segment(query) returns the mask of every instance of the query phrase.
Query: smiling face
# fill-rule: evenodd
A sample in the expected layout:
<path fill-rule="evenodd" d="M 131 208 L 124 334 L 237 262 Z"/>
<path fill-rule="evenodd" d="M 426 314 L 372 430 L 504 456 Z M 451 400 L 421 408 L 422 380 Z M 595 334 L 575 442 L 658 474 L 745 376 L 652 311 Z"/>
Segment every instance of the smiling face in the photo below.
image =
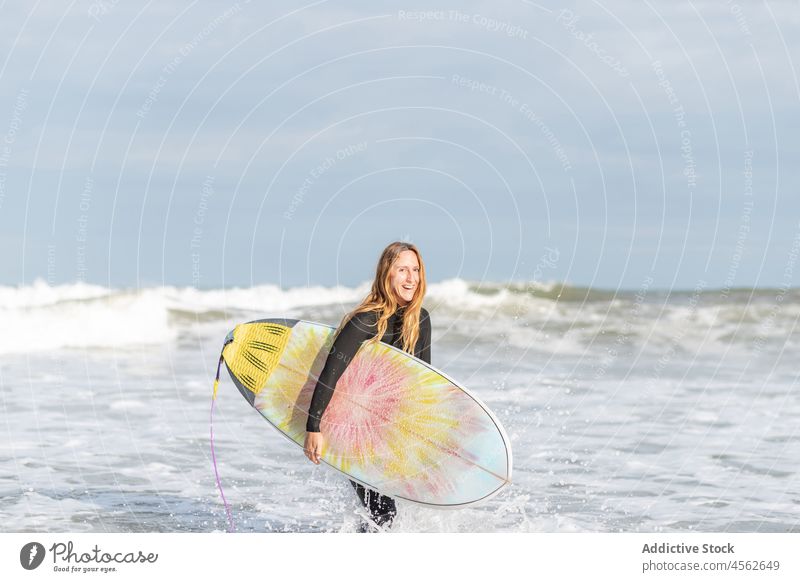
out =
<path fill-rule="evenodd" d="M 404 306 L 411 302 L 418 288 L 420 279 L 419 264 L 416 253 L 410 250 L 405 250 L 400 253 L 391 268 L 391 287 L 400 306 Z"/>

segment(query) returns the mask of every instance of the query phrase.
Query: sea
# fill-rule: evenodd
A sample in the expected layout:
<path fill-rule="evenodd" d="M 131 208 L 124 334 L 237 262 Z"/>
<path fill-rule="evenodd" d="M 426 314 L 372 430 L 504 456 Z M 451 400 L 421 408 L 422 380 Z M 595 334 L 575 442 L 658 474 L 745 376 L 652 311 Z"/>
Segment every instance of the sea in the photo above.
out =
<path fill-rule="evenodd" d="M 800 289 L 713 289 L 702 282 L 688 290 L 658 290 L 647 277 L 638 289 L 619 291 L 579 287 L 560 282 L 474 282 L 456 278 L 429 284 L 424 302 L 433 323 L 432 364 L 466 386 L 491 408 L 504 426 L 513 447 L 513 482 L 485 504 L 448 511 L 400 501 L 392 532 L 800 532 L 800 400 L 798 396 Z M 40 281 L 25 286 L 0 287 L 0 407 L 0 523 L 3 532 L 216 532 L 229 530 L 223 494 L 236 532 L 354 532 L 364 516 L 348 480 L 328 467 L 315 465 L 250 407 L 224 373 L 212 417 L 212 386 L 223 338 L 238 323 L 266 317 L 290 317 L 334 325 L 367 294 L 369 283 L 354 286 L 281 288 L 273 285 L 203 290 L 176 287 L 112 288 L 81 283 L 52 286 Z"/>

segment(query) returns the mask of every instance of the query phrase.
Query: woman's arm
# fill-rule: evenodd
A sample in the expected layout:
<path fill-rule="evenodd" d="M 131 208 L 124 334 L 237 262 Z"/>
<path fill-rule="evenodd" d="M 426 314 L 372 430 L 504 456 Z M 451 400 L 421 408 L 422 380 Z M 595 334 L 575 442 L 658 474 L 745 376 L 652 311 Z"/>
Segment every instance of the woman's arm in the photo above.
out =
<path fill-rule="evenodd" d="M 431 322 L 429 312 L 423 308 L 422 307 L 420 315 L 420 332 L 418 341 L 421 348 L 420 355 L 420 359 L 431 365 Z"/>
<path fill-rule="evenodd" d="M 355 314 L 345 325 L 335 340 L 332 346 L 323 369 L 320 375 L 311 400 L 306 427 L 307 432 L 318 433 L 320 429 L 320 421 L 332 397 L 338 381 L 364 341 L 375 335 L 374 314 L 367 312 Z"/>

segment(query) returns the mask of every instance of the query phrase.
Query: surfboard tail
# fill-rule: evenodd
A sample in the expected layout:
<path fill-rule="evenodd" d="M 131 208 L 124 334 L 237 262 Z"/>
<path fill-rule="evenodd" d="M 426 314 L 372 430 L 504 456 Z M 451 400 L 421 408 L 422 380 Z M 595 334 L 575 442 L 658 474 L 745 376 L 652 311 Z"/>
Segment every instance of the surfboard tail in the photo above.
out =
<path fill-rule="evenodd" d="M 291 326 L 266 321 L 238 325 L 228 335 L 223 346 L 222 356 L 242 395 L 253 405 L 255 398 L 266 384 L 273 371 L 277 368 L 287 346 L 291 333 Z"/>

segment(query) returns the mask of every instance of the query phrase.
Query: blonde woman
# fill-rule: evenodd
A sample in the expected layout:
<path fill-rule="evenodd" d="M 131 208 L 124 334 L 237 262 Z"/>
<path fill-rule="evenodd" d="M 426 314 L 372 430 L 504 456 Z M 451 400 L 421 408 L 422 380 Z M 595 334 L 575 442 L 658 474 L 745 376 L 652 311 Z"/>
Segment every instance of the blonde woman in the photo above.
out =
<path fill-rule="evenodd" d="M 326 438 L 320 431 L 320 422 L 335 390 L 338 381 L 364 341 L 376 342 L 381 341 L 399 348 L 430 364 L 431 325 L 429 313 L 421 306 L 426 289 L 424 262 L 418 250 L 412 243 L 393 242 L 384 249 L 380 257 L 370 293 L 357 307 L 343 318 L 313 394 L 309 409 L 304 448 L 305 456 L 318 465 Z M 395 501 L 350 480 L 363 506 L 369 511 L 374 524 L 385 529 L 390 526 L 396 514 Z M 363 524 L 360 531 L 368 531 L 370 524 Z"/>

